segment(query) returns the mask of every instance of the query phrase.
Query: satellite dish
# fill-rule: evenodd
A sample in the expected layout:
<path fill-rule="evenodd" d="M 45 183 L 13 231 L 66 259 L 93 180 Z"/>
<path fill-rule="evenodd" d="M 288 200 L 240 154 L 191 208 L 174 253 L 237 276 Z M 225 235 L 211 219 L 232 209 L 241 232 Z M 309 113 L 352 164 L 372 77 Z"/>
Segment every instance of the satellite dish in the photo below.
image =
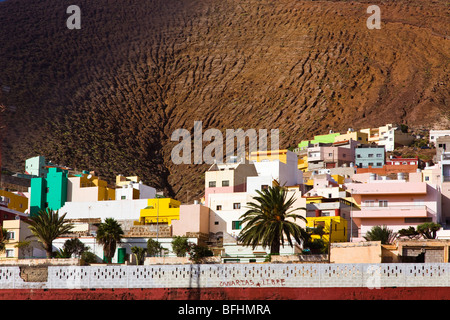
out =
<path fill-rule="evenodd" d="M 91 179 L 92 177 L 92 175 L 90 173 L 87 177 L 87 179 Z"/>

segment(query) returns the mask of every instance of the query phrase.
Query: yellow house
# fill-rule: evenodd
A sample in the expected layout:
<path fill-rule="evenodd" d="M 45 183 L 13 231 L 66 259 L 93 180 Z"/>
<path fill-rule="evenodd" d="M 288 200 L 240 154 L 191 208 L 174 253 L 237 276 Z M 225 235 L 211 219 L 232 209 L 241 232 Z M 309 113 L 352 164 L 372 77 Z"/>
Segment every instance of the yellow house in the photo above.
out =
<path fill-rule="evenodd" d="M 323 216 L 319 217 L 307 217 L 307 227 L 312 228 L 316 228 L 322 225 L 324 233 L 322 236 L 318 235 L 312 235 L 312 239 L 318 239 L 322 238 L 325 243 L 330 243 L 330 234 L 331 236 L 331 242 L 346 242 L 348 238 L 348 221 L 340 216 Z"/>
<path fill-rule="evenodd" d="M 287 155 L 288 151 L 289 150 L 286 149 L 282 150 L 277 150 L 261 151 L 251 152 L 249 157 L 249 161 L 262 162 L 260 161 L 267 160 L 271 161 L 275 160 L 279 160 L 280 162 L 287 163 Z"/>
<path fill-rule="evenodd" d="M 20 219 L 18 220 L 3 220 L 3 228 L 7 230 L 7 240 L 5 244 L 5 250 L 0 253 L 0 258 L 21 258 L 33 256 L 33 253 L 36 241 L 31 241 L 26 248 L 19 249 L 17 245 L 21 242 L 29 239 L 32 235 L 27 223 Z"/>
<path fill-rule="evenodd" d="M 8 191 L 2 190 L 0 190 L 0 197 L 2 197 L 2 202 L 6 203 L 8 208 L 17 211 L 24 213 L 26 209 L 27 211 L 28 205 L 28 198 Z"/>
<path fill-rule="evenodd" d="M 308 160 L 307 156 L 305 156 L 303 157 L 298 159 L 298 169 L 304 172 L 307 172 L 308 170 Z"/>
<path fill-rule="evenodd" d="M 363 144 L 367 144 L 369 142 L 368 138 L 370 133 L 370 129 L 364 129 L 361 131 L 348 131 L 345 133 L 335 137 L 335 142 L 340 142 L 350 140 L 357 141 Z"/>
<path fill-rule="evenodd" d="M 117 177 L 116 175 L 116 186 L 118 186 L 122 187 L 126 185 L 130 184 L 130 182 L 139 183 L 140 179 L 139 176 L 132 176 L 126 177 L 122 175 L 118 175 Z"/>
<path fill-rule="evenodd" d="M 73 201 L 71 202 L 82 201 L 102 201 L 115 200 L 115 189 L 108 187 L 108 181 L 100 180 L 98 176 L 94 176 L 91 174 L 82 173 L 84 174 L 69 176 L 69 179 L 67 195 L 67 201 Z"/>
<path fill-rule="evenodd" d="M 153 198 L 148 200 L 148 204 L 146 208 L 140 210 L 140 217 L 139 221 L 134 224 L 165 224 L 171 225 L 173 220 L 180 220 L 180 208 L 181 202 L 170 198 Z"/>

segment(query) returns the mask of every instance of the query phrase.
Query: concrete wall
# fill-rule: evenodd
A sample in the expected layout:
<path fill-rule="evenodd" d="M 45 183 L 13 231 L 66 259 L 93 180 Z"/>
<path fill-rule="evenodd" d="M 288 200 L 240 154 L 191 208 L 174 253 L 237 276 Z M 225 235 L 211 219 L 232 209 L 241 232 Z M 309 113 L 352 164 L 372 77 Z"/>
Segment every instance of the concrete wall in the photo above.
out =
<path fill-rule="evenodd" d="M 348 243 L 332 243 L 331 246 L 330 262 L 335 263 L 382 263 L 382 252 L 381 241 L 370 241 L 372 242 L 364 241 L 366 242 Z"/>
<path fill-rule="evenodd" d="M 228 288 L 210 288 L 206 289 L 190 288 L 153 288 L 145 289 L 141 288 L 135 289 L 126 288 L 104 289 L 50 289 L 0 289 L 0 300 L 122 300 L 129 300 L 133 301 L 140 300 L 173 300 L 184 301 L 188 300 L 221 301 L 226 305 L 229 300 L 286 300 L 298 301 L 307 300 L 450 300 L 450 287 L 384 287 L 377 290 L 370 288 L 354 288 L 350 287 L 336 288 L 288 288 L 280 287 L 275 290 L 269 287 L 243 288 Z M 167 316 L 177 317 L 178 307 L 168 310 Z M 111 308 L 111 315 L 117 310 Z M 271 313 L 275 312 L 271 307 Z M 105 310 L 101 314 L 106 315 Z M 266 304 L 263 301 L 260 305 Z"/>
<path fill-rule="evenodd" d="M 447 263 L 420 264 L 293 264 L 224 264 L 178 265 L 121 266 L 106 266 L 102 265 L 86 266 L 49 266 L 47 270 L 47 281 L 37 282 L 26 282 L 21 276 L 21 269 L 17 267 L 0 267 L 0 289 L 76 289 L 99 288 L 231 288 L 343 288 L 367 288 L 371 289 L 387 287 L 448 287 L 450 282 L 450 267 Z"/>

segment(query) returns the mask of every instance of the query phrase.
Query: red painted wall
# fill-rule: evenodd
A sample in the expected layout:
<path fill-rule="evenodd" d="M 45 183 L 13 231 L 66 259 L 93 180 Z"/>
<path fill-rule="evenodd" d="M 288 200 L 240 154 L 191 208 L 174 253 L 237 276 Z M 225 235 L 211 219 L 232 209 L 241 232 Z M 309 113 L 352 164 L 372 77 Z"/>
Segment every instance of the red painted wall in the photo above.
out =
<path fill-rule="evenodd" d="M 450 300 L 450 287 L 404 287 L 402 288 L 383 288 L 379 289 L 357 288 L 218 288 L 196 289 L 169 288 L 153 289 L 35 289 L 6 289 L 0 290 L 0 300 Z"/>

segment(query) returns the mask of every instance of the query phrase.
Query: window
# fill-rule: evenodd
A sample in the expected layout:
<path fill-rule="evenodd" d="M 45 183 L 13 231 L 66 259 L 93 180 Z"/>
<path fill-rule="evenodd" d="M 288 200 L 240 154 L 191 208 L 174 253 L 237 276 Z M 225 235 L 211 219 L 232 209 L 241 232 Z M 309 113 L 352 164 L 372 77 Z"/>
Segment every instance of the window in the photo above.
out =
<path fill-rule="evenodd" d="M 217 205 L 216 208 L 216 210 L 222 210 L 222 205 Z"/>
<path fill-rule="evenodd" d="M 261 190 L 266 190 L 270 187 L 268 185 L 261 185 Z"/>
<path fill-rule="evenodd" d="M 233 209 L 240 209 L 241 208 L 241 204 L 239 203 L 233 203 Z"/>
<path fill-rule="evenodd" d="M 14 249 L 6 249 L 6 256 L 7 258 L 14 257 Z"/>
<path fill-rule="evenodd" d="M 360 158 L 361 158 L 361 155 L 359 154 L 355 157 Z"/>
<path fill-rule="evenodd" d="M 379 207 L 388 207 L 388 201 L 386 200 L 379 200 L 378 203 L 379 203 Z"/>
<path fill-rule="evenodd" d="M 241 221 L 232 221 L 232 230 L 238 230 L 242 229 Z"/>
<path fill-rule="evenodd" d="M 424 179 L 425 181 L 429 181 L 430 179 L 429 175 L 428 177 L 427 175 Z"/>
<path fill-rule="evenodd" d="M 47 187 L 46 189 L 46 193 L 49 193 L 49 188 Z"/>
<path fill-rule="evenodd" d="M 382 154 L 378 154 L 376 155 L 378 158 L 382 158 Z"/>
<path fill-rule="evenodd" d="M 121 196 L 121 200 L 125 200 L 126 198 L 126 196 Z"/>
<path fill-rule="evenodd" d="M 209 183 L 209 187 L 216 187 L 216 182 L 214 181 L 210 181 Z"/>
<path fill-rule="evenodd" d="M 328 198 L 332 198 L 332 194 L 330 192 L 328 195 Z"/>
<path fill-rule="evenodd" d="M 407 223 L 418 223 L 431 222 L 432 220 L 432 218 L 404 218 L 404 222 Z"/>
<path fill-rule="evenodd" d="M 378 161 L 377 166 L 382 166 L 382 163 L 379 162 Z"/>
<path fill-rule="evenodd" d="M 374 156 L 374 154 L 368 154 L 369 159 L 370 158 L 373 158 Z"/>
<path fill-rule="evenodd" d="M 215 225 L 219 225 L 219 221 L 215 221 L 214 223 Z"/>
<path fill-rule="evenodd" d="M 373 207 L 375 202 L 374 200 L 365 200 L 364 202 L 364 206 L 369 207 Z"/>
<path fill-rule="evenodd" d="M 373 164 L 374 163 L 370 162 L 369 161 L 368 166 L 373 166 Z"/>
<path fill-rule="evenodd" d="M 321 226 L 325 228 L 325 221 L 315 221 L 314 224 L 315 227 Z"/>
<path fill-rule="evenodd" d="M 13 231 L 8 231 L 6 234 L 6 239 L 9 240 L 14 240 L 15 238 L 15 232 Z"/>
<path fill-rule="evenodd" d="M 222 187 L 226 187 L 229 186 L 229 180 L 223 180 L 222 183 Z"/>

